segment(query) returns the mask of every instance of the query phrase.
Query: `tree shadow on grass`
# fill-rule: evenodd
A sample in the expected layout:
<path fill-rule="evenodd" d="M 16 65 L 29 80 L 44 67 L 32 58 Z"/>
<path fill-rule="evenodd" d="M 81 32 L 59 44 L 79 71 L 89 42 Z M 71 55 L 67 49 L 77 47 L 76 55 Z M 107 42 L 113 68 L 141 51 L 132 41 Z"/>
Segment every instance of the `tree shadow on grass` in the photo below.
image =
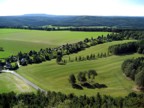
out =
<path fill-rule="evenodd" d="M 74 89 L 83 90 L 83 87 L 85 87 L 89 89 L 94 89 L 99 88 L 97 89 L 106 88 L 108 87 L 104 84 L 94 83 L 96 84 L 91 84 L 87 82 L 85 82 L 80 85 L 76 84 L 72 84 L 72 86 Z"/>
<path fill-rule="evenodd" d="M 95 83 L 94 85 L 93 83 L 94 88 L 99 88 L 99 89 L 103 88 L 107 88 L 108 87 L 104 84 Z"/>
<path fill-rule="evenodd" d="M 87 82 L 84 83 L 80 85 L 82 86 L 90 89 L 94 89 L 99 88 L 99 89 L 103 88 L 107 88 L 108 87 L 104 84 L 94 83 L 96 84 L 91 84 Z"/>
<path fill-rule="evenodd" d="M 75 89 L 83 90 L 83 87 L 79 86 L 81 85 L 76 84 L 72 84 L 72 87 Z"/>
<path fill-rule="evenodd" d="M 84 83 L 80 85 L 82 85 L 82 86 L 90 89 L 94 89 L 95 87 L 87 82 Z"/>

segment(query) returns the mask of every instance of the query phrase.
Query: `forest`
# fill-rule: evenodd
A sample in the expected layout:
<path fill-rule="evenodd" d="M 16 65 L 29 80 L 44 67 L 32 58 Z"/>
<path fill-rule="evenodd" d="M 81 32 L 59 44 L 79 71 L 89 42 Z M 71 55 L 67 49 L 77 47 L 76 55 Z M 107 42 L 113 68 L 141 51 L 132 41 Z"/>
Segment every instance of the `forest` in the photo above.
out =
<path fill-rule="evenodd" d="M 128 59 L 124 61 L 121 67 L 123 71 L 124 74 L 131 79 L 134 80 L 138 87 L 137 88 L 141 90 L 144 90 L 144 57 L 138 57 L 140 58 L 132 59 Z"/>
<path fill-rule="evenodd" d="M 125 44 L 119 44 L 112 46 L 109 47 L 109 52 L 116 55 L 126 54 L 137 53 L 135 52 L 142 54 L 144 54 L 144 42 L 142 39 L 141 41 L 135 42 L 123 43 Z"/>
<path fill-rule="evenodd" d="M 127 28 L 140 29 L 144 29 L 144 18 L 142 17 L 128 17 L 110 16 L 71 16 L 55 15 L 37 14 L 25 14 L 27 15 L 13 16 L 1 16 L 0 19 L 1 22 L 0 23 L 1 27 L 26 27 L 26 26 L 30 27 L 34 27 L 50 25 L 55 26 L 73 26 L 77 27 L 82 26 L 93 26 L 106 27 L 110 27 Z"/>
<path fill-rule="evenodd" d="M 101 95 L 98 93 L 93 96 L 91 96 L 89 97 L 85 95 L 81 96 L 77 96 L 73 94 L 70 94 L 66 95 L 59 92 L 54 92 L 48 91 L 46 94 L 43 92 L 38 91 L 35 95 L 35 93 L 29 93 L 17 94 L 13 92 L 0 94 L 0 107 L 5 108 L 37 108 L 37 107 L 41 108 L 48 107 L 49 108 L 53 107 L 62 108 L 66 107 L 71 108 L 143 108 L 144 106 L 144 94 L 137 94 L 133 92 L 124 97 L 113 97 L 105 95 Z"/>

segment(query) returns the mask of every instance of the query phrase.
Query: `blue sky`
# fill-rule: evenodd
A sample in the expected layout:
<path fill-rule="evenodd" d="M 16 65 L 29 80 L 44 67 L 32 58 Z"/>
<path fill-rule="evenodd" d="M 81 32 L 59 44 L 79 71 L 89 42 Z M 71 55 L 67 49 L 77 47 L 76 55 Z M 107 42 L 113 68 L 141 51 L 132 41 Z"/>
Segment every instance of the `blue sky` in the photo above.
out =
<path fill-rule="evenodd" d="M 144 16 L 144 0 L 0 0 L 0 16 L 11 15 L 18 15 L 36 13 L 54 14 L 59 15 L 93 15 L 112 16 Z"/>

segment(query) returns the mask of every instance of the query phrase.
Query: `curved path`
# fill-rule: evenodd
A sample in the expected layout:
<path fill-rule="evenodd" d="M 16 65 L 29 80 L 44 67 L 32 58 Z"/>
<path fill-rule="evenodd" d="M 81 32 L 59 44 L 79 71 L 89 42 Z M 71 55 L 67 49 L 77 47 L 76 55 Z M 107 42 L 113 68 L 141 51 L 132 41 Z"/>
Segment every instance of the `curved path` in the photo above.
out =
<path fill-rule="evenodd" d="M 0 72 L 6 73 L 10 73 L 16 76 L 21 79 L 26 83 L 34 88 L 34 89 L 39 90 L 46 93 L 46 91 L 36 85 L 25 78 L 20 75 L 14 71 L 8 70 L 3 70 Z"/>

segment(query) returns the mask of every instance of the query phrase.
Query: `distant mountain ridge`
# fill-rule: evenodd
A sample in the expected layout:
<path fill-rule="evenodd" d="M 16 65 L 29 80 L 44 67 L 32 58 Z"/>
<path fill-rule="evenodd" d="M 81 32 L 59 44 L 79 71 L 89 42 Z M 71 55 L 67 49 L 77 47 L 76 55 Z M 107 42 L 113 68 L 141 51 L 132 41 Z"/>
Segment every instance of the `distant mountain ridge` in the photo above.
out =
<path fill-rule="evenodd" d="M 144 17 L 136 17 L 118 16 L 72 16 L 56 15 L 38 14 L 24 14 L 26 15 L 12 16 L 0 16 L 0 27 L 5 26 L 13 27 L 20 26 L 29 26 L 33 27 L 49 25 L 58 26 L 100 26 L 117 27 L 134 28 L 144 28 Z"/>

